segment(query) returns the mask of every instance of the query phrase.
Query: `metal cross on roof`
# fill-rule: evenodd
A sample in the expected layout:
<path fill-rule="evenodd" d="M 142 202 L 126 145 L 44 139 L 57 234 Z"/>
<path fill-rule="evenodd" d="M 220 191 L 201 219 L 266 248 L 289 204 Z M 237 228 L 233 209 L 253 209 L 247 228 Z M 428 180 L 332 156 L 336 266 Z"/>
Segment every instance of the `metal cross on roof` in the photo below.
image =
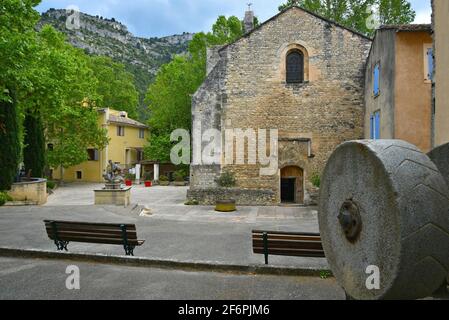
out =
<path fill-rule="evenodd" d="M 247 3 L 248 7 L 248 11 L 251 11 L 251 6 L 254 4 L 252 3 Z"/>

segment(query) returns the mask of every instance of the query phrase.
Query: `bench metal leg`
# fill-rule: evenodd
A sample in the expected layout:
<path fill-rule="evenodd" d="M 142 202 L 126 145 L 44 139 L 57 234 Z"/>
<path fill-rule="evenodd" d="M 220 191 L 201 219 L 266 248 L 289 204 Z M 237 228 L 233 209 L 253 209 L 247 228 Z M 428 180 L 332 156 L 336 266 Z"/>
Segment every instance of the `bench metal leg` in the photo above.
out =
<path fill-rule="evenodd" d="M 69 243 L 68 241 L 64 241 L 56 240 L 55 243 L 56 247 L 57 245 L 57 250 L 60 251 L 68 251 L 68 248 L 67 247 Z"/>
<path fill-rule="evenodd" d="M 269 254 L 268 247 L 268 234 L 269 233 L 265 232 L 263 234 L 264 251 L 265 261 L 265 265 L 268 265 L 269 263 L 268 258 Z"/>
<path fill-rule="evenodd" d="M 133 252 L 135 248 L 135 246 L 129 246 L 125 245 L 124 247 L 126 255 L 129 256 L 134 256 L 134 253 Z"/>

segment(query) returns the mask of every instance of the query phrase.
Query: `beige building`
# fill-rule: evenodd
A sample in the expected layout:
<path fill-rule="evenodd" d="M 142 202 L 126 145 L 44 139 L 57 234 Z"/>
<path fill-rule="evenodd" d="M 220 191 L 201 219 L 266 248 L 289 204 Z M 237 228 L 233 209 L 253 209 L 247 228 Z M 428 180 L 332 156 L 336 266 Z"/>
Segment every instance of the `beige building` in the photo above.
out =
<path fill-rule="evenodd" d="M 433 68 L 433 48 L 430 25 L 392 25 L 381 27 L 376 33 L 367 62 L 365 84 L 365 139 L 398 139 L 407 141 L 419 147 L 422 151 L 427 152 L 431 150 L 431 88 Z"/>
<path fill-rule="evenodd" d="M 435 147 L 449 142 L 449 0 L 432 0 L 433 10 L 433 19 L 432 19 L 434 35 L 435 57 L 434 92 L 434 139 L 433 144 Z"/>
<path fill-rule="evenodd" d="M 104 150 L 99 150 L 92 148 L 87 150 L 88 160 L 80 165 L 64 169 L 64 181 L 69 182 L 104 182 L 103 175 L 106 171 L 108 166 L 108 161 L 111 160 L 124 169 L 128 169 L 139 163 L 143 158 L 143 149 L 149 138 L 149 128 L 145 125 L 128 117 L 128 113 L 107 108 L 98 111 L 98 121 L 99 125 L 107 130 L 107 135 L 110 140 L 108 144 Z M 53 179 L 60 179 L 60 170 L 58 169 L 53 171 Z"/>

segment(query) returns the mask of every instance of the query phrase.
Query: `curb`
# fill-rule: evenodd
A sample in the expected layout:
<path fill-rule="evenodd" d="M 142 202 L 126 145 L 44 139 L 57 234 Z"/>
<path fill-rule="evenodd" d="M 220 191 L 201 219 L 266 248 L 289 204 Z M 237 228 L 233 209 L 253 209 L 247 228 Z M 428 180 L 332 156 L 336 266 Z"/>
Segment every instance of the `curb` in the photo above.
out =
<path fill-rule="evenodd" d="M 204 262 L 184 261 L 155 259 L 98 254 L 82 253 L 71 253 L 29 249 L 0 248 L 0 257 L 21 258 L 56 260 L 62 260 L 92 263 L 109 264 L 123 266 L 127 266 L 162 269 L 174 269 L 195 272 L 193 271 L 207 272 L 230 273 L 253 275 L 270 275 L 293 276 L 307 276 L 320 277 L 324 272 L 328 277 L 332 277 L 332 273 L 328 269 L 310 268 L 284 267 L 257 265 L 243 265 L 225 264 L 217 262 Z"/>

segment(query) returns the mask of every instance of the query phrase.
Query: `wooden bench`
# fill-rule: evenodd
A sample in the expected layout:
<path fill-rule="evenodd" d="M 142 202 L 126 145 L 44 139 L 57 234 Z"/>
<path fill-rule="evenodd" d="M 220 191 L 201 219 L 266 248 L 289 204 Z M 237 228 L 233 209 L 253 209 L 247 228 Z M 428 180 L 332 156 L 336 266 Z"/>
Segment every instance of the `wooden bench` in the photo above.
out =
<path fill-rule="evenodd" d="M 268 264 L 268 259 L 269 255 L 304 257 L 324 258 L 325 254 L 323 248 L 320 234 L 310 233 L 292 233 L 286 232 L 264 231 L 256 230 L 252 232 L 253 250 L 254 254 L 263 254 L 265 257 L 265 264 Z"/>
<path fill-rule="evenodd" d="M 44 221 L 48 237 L 53 240 L 59 251 L 68 251 L 67 247 L 70 242 L 74 242 L 100 244 L 123 245 L 127 256 L 134 255 L 133 252 L 136 246 L 140 246 L 144 244 L 145 240 L 138 240 L 137 235 L 136 226 L 129 224 L 114 224 L 92 223 L 74 222 L 47 220 Z"/>

